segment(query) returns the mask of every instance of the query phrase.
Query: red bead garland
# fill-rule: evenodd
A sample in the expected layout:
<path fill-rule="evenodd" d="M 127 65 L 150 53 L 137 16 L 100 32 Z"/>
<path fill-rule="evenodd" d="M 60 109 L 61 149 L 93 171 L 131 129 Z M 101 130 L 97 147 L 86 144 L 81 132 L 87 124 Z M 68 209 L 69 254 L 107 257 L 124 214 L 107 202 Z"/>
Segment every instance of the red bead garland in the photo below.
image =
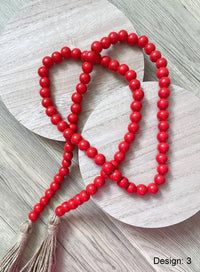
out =
<path fill-rule="evenodd" d="M 60 52 L 56 51 L 52 53 L 51 57 L 47 56 L 43 58 L 42 62 L 44 66 L 42 66 L 38 69 L 38 73 L 41 78 L 39 82 L 41 87 L 40 94 L 43 97 L 42 104 L 46 109 L 46 113 L 51 119 L 52 124 L 57 125 L 58 130 L 62 132 L 66 142 L 64 146 L 65 151 L 63 155 L 62 165 L 59 170 L 59 173 L 54 176 L 54 181 L 50 184 L 50 188 L 45 191 L 45 196 L 41 197 L 40 202 L 35 205 L 33 210 L 29 214 L 29 219 L 33 221 L 37 220 L 39 215 L 59 188 L 64 179 L 69 173 L 69 169 L 73 155 L 73 151 L 76 144 L 80 150 L 85 151 L 88 157 L 93 159 L 95 163 L 101 167 L 101 175 L 94 178 L 94 182 L 86 186 L 86 190 L 82 191 L 71 199 L 56 208 L 55 212 L 58 216 L 62 216 L 90 199 L 90 195 L 96 194 L 99 188 L 104 186 L 106 178 L 109 178 L 121 188 L 125 189 L 127 193 L 131 194 L 136 192 L 140 196 L 144 196 L 148 192 L 155 195 L 159 190 L 158 185 L 165 183 L 165 175 L 168 171 L 166 152 L 169 150 L 169 146 L 166 142 L 168 138 L 169 123 L 166 121 L 170 115 L 167 110 L 169 103 L 167 99 L 170 94 L 169 85 L 170 85 L 169 72 L 167 68 L 167 60 L 161 56 L 161 53 L 156 49 L 154 44 L 148 42 L 148 38 L 144 35 L 139 37 L 134 33 L 129 34 L 124 30 L 117 32 L 111 32 L 108 37 L 104 37 L 99 41 L 92 42 L 91 51 L 85 51 L 81 52 L 78 48 L 71 49 L 68 47 L 63 47 Z M 87 91 L 87 85 L 91 79 L 90 74 L 93 70 L 93 64 L 99 64 L 103 67 L 107 67 L 112 71 L 116 71 L 127 80 L 130 88 L 133 92 L 133 101 L 130 106 L 132 111 L 130 118 L 131 122 L 128 125 L 128 132 L 124 135 L 124 139 L 118 146 L 119 151 L 114 154 L 114 160 L 108 162 L 103 154 L 99 154 L 96 148 L 91 146 L 89 142 L 76 132 L 78 128 L 76 124 L 78 121 L 78 116 L 82 110 L 81 103 L 84 95 Z M 143 184 L 136 185 L 123 176 L 118 168 L 120 163 L 125 160 L 125 153 L 129 151 L 130 145 L 135 139 L 135 135 L 139 130 L 139 123 L 142 117 L 140 111 L 142 108 L 142 100 L 144 96 L 144 92 L 140 87 L 140 81 L 136 79 L 136 74 L 134 70 L 130 70 L 126 64 L 121 64 L 116 60 L 111 60 L 109 56 L 102 57 L 100 54 L 103 50 L 118 42 L 128 42 L 131 46 L 136 44 L 146 52 L 149 56 L 151 61 L 155 62 L 157 69 L 157 76 L 159 79 L 160 90 L 157 92 L 160 98 L 157 103 L 159 110 L 157 114 L 159 131 L 157 137 L 159 143 L 157 147 L 159 153 L 155 156 L 158 163 L 157 171 L 158 173 L 154 178 L 154 183 L 152 182 L 147 186 Z M 51 83 L 49 77 L 49 68 L 65 59 L 71 58 L 77 60 L 81 59 L 83 62 L 82 67 L 83 73 L 80 74 L 80 82 L 76 86 L 76 92 L 73 93 L 71 98 L 73 103 L 71 107 L 71 112 L 68 116 L 69 123 L 63 121 L 52 101 L 50 97 L 51 93 L 49 88 Z"/>

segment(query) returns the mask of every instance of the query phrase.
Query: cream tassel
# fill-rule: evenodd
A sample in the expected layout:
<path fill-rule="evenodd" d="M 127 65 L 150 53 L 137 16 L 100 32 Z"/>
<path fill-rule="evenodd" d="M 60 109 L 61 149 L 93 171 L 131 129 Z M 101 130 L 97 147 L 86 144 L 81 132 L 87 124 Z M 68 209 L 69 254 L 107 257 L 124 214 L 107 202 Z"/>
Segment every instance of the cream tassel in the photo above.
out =
<path fill-rule="evenodd" d="M 33 226 L 33 225 L 32 221 L 28 220 L 27 219 L 20 227 L 20 234 L 17 241 L 10 249 L 3 258 L 0 264 L 0 272 L 19 272 L 19 266 L 21 261 L 22 255 L 24 251 L 29 237 L 32 232 Z"/>
<path fill-rule="evenodd" d="M 48 232 L 45 238 L 37 252 L 34 255 L 28 262 L 20 271 L 21 272 L 50 272 L 54 271 L 56 260 L 56 250 L 57 234 L 60 222 L 60 218 L 54 214 L 54 215 L 50 217 L 48 227 Z"/>

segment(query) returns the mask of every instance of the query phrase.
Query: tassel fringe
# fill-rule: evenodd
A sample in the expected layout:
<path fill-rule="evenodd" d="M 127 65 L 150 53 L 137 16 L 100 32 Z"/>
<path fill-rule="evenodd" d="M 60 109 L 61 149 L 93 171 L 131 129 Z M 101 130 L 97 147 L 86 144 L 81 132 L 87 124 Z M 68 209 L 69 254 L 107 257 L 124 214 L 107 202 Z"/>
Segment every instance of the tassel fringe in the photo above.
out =
<path fill-rule="evenodd" d="M 32 221 L 26 220 L 20 227 L 20 234 L 16 243 L 11 247 L 3 258 L 0 264 L 0 272 L 19 272 L 19 268 L 21 261 L 22 255 L 24 251 L 29 237 L 32 232 L 33 228 L 33 224 Z"/>
<path fill-rule="evenodd" d="M 20 271 L 21 272 L 53 272 L 55 268 L 56 260 L 56 251 L 57 235 L 60 222 L 61 222 L 59 217 L 54 214 L 54 215 L 50 217 L 48 227 L 48 232 L 45 238 L 37 252 L 34 255 L 29 261 Z"/>

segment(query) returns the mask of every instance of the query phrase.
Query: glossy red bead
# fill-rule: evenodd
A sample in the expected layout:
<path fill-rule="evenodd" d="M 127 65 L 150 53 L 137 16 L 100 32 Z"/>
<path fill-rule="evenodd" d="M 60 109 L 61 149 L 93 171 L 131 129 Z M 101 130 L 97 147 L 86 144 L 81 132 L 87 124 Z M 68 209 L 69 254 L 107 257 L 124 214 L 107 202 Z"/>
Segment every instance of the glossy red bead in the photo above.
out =
<path fill-rule="evenodd" d="M 81 103 L 83 98 L 82 94 L 81 94 L 77 92 L 76 92 L 74 93 L 73 93 L 71 98 L 74 103 Z"/>
<path fill-rule="evenodd" d="M 60 52 L 56 51 L 54 52 L 53 52 L 51 56 L 54 63 L 58 64 L 59 63 L 62 61 L 62 56 Z"/>
<path fill-rule="evenodd" d="M 41 212 L 44 210 L 44 206 L 39 203 L 37 203 L 36 205 L 35 203 L 34 210 L 37 214 L 43 213 Z"/>
<path fill-rule="evenodd" d="M 89 195 L 93 195 L 96 194 L 97 190 L 97 187 L 92 183 L 88 185 L 87 184 L 86 191 Z"/>
<path fill-rule="evenodd" d="M 133 142 L 135 140 L 135 136 L 134 133 L 130 132 L 127 132 L 124 136 L 124 140 L 129 143 Z"/>
<path fill-rule="evenodd" d="M 75 195 L 73 199 L 74 199 L 76 205 L 78 206 L 83 204 L 83 202 L 79 194 L 78 194 L 76 195 Z"/>
<path fill-rule="evenodd" d="M 163 77 L 159 79 L 159 86 L 162 87 L 168 87 L 170 84 L 170 79 L 167 77 Z"/>
<path fill-rule="evenodd" d="M 90 78 L 91 79 L 89 74 L 87 73 L 81 73 L 79 78 L 81 82 L 81 83 L 86 84 L 88 84 L 90 82 Z"/>
<path fill-rule="evenodd" d="M 122 64 L 118 66 L 118 73 L 123 76 L 125 75 L 125 74 L 129 69 L 128 65 L 124 64 Z"/>
<path fill-rule="evenodd" d="M 63 154 L 63 158 L 67 161 L 71 161 L 73 157 L 73 153 L 72 152 L 68 152 L 66 150 Z"/>
<path fill-rule="evenodd" d="M 157 76 L 158 78 L 167 77 L 169 74 L 169 72 L 167 68 L 165 67 L 160 67 L 157 71 Z"/>
<path fill-rule="evenodd" d="M 46 87 L 44 87 L 40 89 L 40 93 L 41 97 L 50 97 L 51 93 L 50 89 Z"/>
<path fill-rule="evenodd" d="M 112 174 L 109 176 L 112 181 L 117 182 L 121 180 L 122 179 L 122 175 L 120 171 L 117 169 L 115 170 L 114 170 Z"/>
<path fill-rule="evenodd" d="M 89 62 L 84 62 L 82 65 L 82 69 L 84 73 L 91 73 L 93 70 L 93 65 Z"/>
<path fill-rule="evenodd" d="M 160 110 L 164 110 L 168 108 L 169 104 L 168 100 L 164 98 L 160 99 L 159 99 L 157 103 L 157 105 Z"/>
<path fill-rule="evenodd" d="M 83 202 L 87 202 L 90 198 L 90 195 L 84 190 L 79 193 L 80 197 Z"/>
<path fill-rule="evenodd" d="M 68 201 L 68 206 L 70 210 L 73 210 L 77 208 L 78 206 L 75 200 L 73 198 Z"/>
<path fill-rule="evenodd" d="M 137 193 L 139 196 L 143 196 L 147 193 L 147 189 L 146 185 L 142 184 L 138 184 L 140 185 L 137 185 Z"/>
<path fill-rule="evenodd" d="M 168 166 L 165 164 L 161 164 L 157 166 L 157 170 L 159 174 L 163 175 L 167 173 L 168 171 Z"/>
<path fill-rule="evenodd" d="M 87 91 L 87 86 L 83 83 L 78 83 L 76 86 L 76 88 L 77 92 L 81 94 L 85 94 Z"/>
<path fill-rule="evenodd" d="M 75 147 L 75 146 L 67 142 L 68 143 L 65 143 L 64 147 L 65 151 L 69 152 L 73 152 L 73 151 Z"/>
<path fill-rule="evenodd" d="M 154 183 L 150 183 L 147 188 L 149 193 L 154 194 L 156 194 L 158 191 L 159 190 L 158 186 Z"/>
<path fill-rule="evenodd" d="M 156 62 L 160 57 L 161 59 L 161 55 L 160 51 L 157 50 L 153 50 L 150 54 L 150 59 L 152 62 Z"/>
<path fill-rule="evenodd" d="M 133 122 L 129 124 L 128 127 L 129 132 L 136 133 L 139 131 L 139 127 L 138 123 L 134 122 Z"/>
<path fill-rule="evenodd" d="M 43 101 L 41 102 L 43 107 L 48 107 L 53 105 L 53 102 L 51 98 L 49 97 L 45 97 L 41 100 Z"/>
<path fill-rule="evenodd" d="M 164 58 L 159 58 L 158 60 L 157 58 L 156 65 L 157 68 L 163 67 L 166 67 L 167 65 L 167 60 Z"/>
<path fill-rule="evenodd" d="M 151 52 L 155 50 L 155 45 L 152 43 L 147 43 L 144 48 L 144 49 L 147 55 L 148 53 L 148 56 Z"/>
<path fill-rule="evenodd" d="M 165 164 L 167 162 L 168 158 L 166 154 L 164 153 L 160 153 L 156 155 L 156 159 L 159 164 Z"/>
<path fill-rule="evenodd" d="M 88 52 L 87 50 L 86 50 L 82 52 L 81 55 L 81 59 L 82 61 L 86 61 Z M 91 50 L 91 52 L 92 52 L 92 51 Z M 93 51 L 93 53 L 94 53 L 94 52 Z"/>
<path fill-rule="evenodd" d="M 139 37 L 138 40 L 138 46 L 142 48 L 146 46 L 145 45 L 148 43 L 148 38 L 144 35 L 143 35 Z"/>
<path fill-rule="evenodd" d="M 129 84 L 129 88 L 133 91 L 140 88 L 140 81 L 136 79 L 134 79 L 130 81 Z"/>
<path fill-rule="evenodd" d="M 117 151 L 114 156 L 114 159 L 119 163 L 125 160 L 125 153 L 121 151 Z"/>
<path fill-rule="evenodd" d="M 77 132 L 78 128 L 77 124 L 73 123 L 71 123 L 70 122 L 69 127 L 74 133 Z"/>
<path fill-rule="evenodd" d="M 157 135 L 157 137 L 158 141 L 163 142 L 167 141 L 168 137 L 168 133 L 164 131 L 160 131 Z"/>
<path fill-rule="evenodd" d="M 70 123 L 77 123 L 79 118 L 78 119 L 78 115 L 74 113 L 70 113 L 72 114 L 69 114 L 67 118 Z"/>
<path fill-rule="evenodd" d="M 160 121 L 158 124 L 158 126 L 159 130 L 163 131 L 167 131 L 169 129 L 169 125 L 168 121 Z"/>
<path fill-rule="evenodd" d="M 109 38 L 107 37 L 103 37 L 100 41 L 101 44 L 103 49 L 108 49 L 110 47 L 111 43 Z"/>
<path fill-rule="evenodd" d="M 91 50 L 96 51 L 94 52 L 100 53 L 102 50 L 103 49 L 102 46 L 101 42 L 97 41 L 94 41 L 91 45 Z"/>
<path fill-rule="evenodd" d="M 111 71 L 117 71 L 119 66 L 119 62 L 116 60 L 112 60 L 110 61 L 108 66 Z"/>
<path fill-rule="evenodd" d="M 74 133 L 72 129 L 68 128 L 64 130 L 63 135 L 66 140 L 70 140 L 72 136 Z"/>
<path fill-rule="evenodd" d="M 157 148 L 160 153 L 165 153 L 169 150 L 169 146 L 168 143 L 164 142 L 162 142 L 158 144 Z"/>
<path fill-rule="evenodd" d="M 79 114 L 82 110 L 82 108 L 80 104 L 77 104 L 75 103 L 71 105 L 71 109 L 72 113 Z"/>
<path fill-rule="evenodd" d="M 44 57 L 42 61 L 43 65 L 47 67 L 48 68 L 52 67 L 53 63 L 53 61 L 51 57 L 47 56 L 45 57 Z"/>
<path fill-rule="evenodd" d="M 131 184 L 130 182 L 127 188 L 126 187 L 126 192 L 130 194 L 134 193 L 135 191 L 136 193 L 137 188 L 135 184 L 131 182 Z"/>
<path fill-rule="evenodd" d="M 60 174 L 64 176 L 67 176 L 69 173 L 69 169 L 65 167 L 60 167 L 59 171 L 59 175 Z"/>
<path fill-rule="evenodd" d="M 71 166 L 71 161 L 68 161 L 64 159 L 62 161 L 62 166 L 67 168 Z"/>
<path fill-rule="evenodd" d="M 71 143 L 75 145 L 78 145 L 79 143 L 82 139 L 82 138 L 81 134 L 77 133 L 74 133 L 71 138 Z"/>
<path fill-rule="evenodd" d="M 105 162 L 105 156 L 102 154 L 97 154 L 94 158 L 95 163 L 98 165 L 103 165 Z"/>
<path fill-rule="evenodd" d="M 49 73 L 49 71 L 47 67 L 45 66 L 43 66 L 39 68 L 38 71 L 38 75 L 42 77 L 48 77 Z"/>
<path fill-rule="evenodd" d="M 57 111 L 56 107 L 52 106 L 48 106 L 46 109 L 46 115 L 50 117 L 57 113 Z"/>
<path fill-rule="evenodd" d="M 52 124 L 57 125 L 59 121 L 60 122 L 62 119 L 62 117 L 58 114 L 54 114 L 53 116 L 52 114 L 51 120 Z"/>
<path fill-rule="evenodd" d="M 108 35 L 109 41 L 110 39 L 111 44 L 116 44 L 119 40 L 118 34 L 116 32 L 112 32 Z"/>
<path fill-rule="evenodd" d="M 71 53 L 71 57 L 76 60 L 79 60 L 81 57 L 81 52 L 79 48 L 75 48 L 73 49 L 72 49 Z"/>
<path fill-rule="evenodd" d="M 127 31 L 125 30 L 120 30 L 118 33 L 119 41 L 122 43 L 126 41 L 127 41 L 128 35 Z"/>
<path fill-rule="evenodd" d="M 144 94 L 143 90 L 139 89 L 135 89 L 133 92 L 133 98 L 138 101 L 142 100 L 144 96 Z"/>
<path fill-rule="evenodd" d="M 155 174 L 154 181 L 157 185 L 161 185 L 165 183 L 165 177 L 163 175 L 157 174 L 156 176 Z"/>
<path fill-rule="evenodd" d="M 136 123 L 140 121 L 142 117 L 141 113 L 137 111 L 133 111 L 130 115 L 130 119 L 132 122 L 136 122 Z"/>
<path fill-rule="evenodd" d="M 63 47 L 61 50 L 61 54 L 63 58 L 68 59 L 70 58 L 71 54 L 71 49 L 68 47 Z"/>
<path fill-rule="evenodd" d="M 68 202 L 63 202 L 62 205 L 61 205 L 65 213 L 70 211 L 70 206 L 69 208 Z"/>
<path fill-rule="evenodd" d="M 111 60 L 112 59 L 108 56 L 104 56 L 103 58 L 102 56 L 101 63 L 102 67 L 108 67 Z"/>
<path fill-rule="evenodd" d="M 50 188 L 54 191 L 58 191 L 60 188 L 60 184 L 56 182 L 52 182 L 50 185 Z"/>
<path fill-rule="evenodd" d="M 134 111 L 140 111 L 142 108 L 142 103 L 139 101 L 133 101 L 130 106 L 133 112 Z"/>
<path fill-rule="evenodd" d="M 49 204 L 50 199 L 48 197 L 44 196 L 40 198 L 40 204 L 45 207 L 46 206 Z"/>
<path fill-rule="evenodd" d="M 170 94 L 170 90 L 168 88 L 164 87 L 160 88 L 160 89 L 158 93 L 159 97 L 162 98 L 167 98 Z"/>
<path fill-rule="evenodd" d="M 138 37 L 136 33 L 130 33 L 128 36 L 127 40 L 130 45 L 134 45 L 137 44 L 138 40 Z"/>
<path fill-rule="evenodd" d="M 55 210 L 55 214 L 60 217 L 64 215 L 65 212 L 62 206 L 58 206 Z"/>
<path fill-rule="evenodd" d="M 100 172 L 101 177 L 103 177 L 105 179 L 109 178 L 109 177 L 102 169 Z"/>
<path fill-rule="evenodd" d="M 135 71 L 133 70 L 128 70 L 125 74 L 125 79 L 129 82 L 134 79 L 135 79 L 137 75 Z"/>
<path fill-rule="evenodd" d="M 63 121 L 59 121 L 57 124 L 57 126 L 58 130 L 62 132 L 67 128 L 68 128 L 68 126 L 67 122 Z"/>
<path fill-rule="evenodd" d="M 58 175 L 57 173 L 54 177 L 54 181 L 60 184 L 64 181 L 64 176 L 58 173 Z"/>
<path fill-rule="evenodd" d="M 106 162 L 102 165 L 102 169 L 107 175 L 112 173 L 114 170 L 114 165 L 110 162 Z"/>
<path fill-rule="evenodd" d="M 116 170 L 117 169 L 119 168 L 119 163 L 117 161 L 113 160 L 110 161 Z"/>
<path fill-rule="evenodd" d="M 39 81 L 40 86 L 43 87 L 48 87 L 46 88 L 50 87 L 50 79 L 47 77 L 41 77 Z"/>
<path fill-rule="evenodd" d="M 129 180 L 125 177 L 124 177 L 119 181 L 118 180 L 117 185 L 121 188 L 122 188 L 126 189 L 129 185 Z"/>
<path fill-rule="evenodd" d="M 51 198 L 54 196 L 55 192 L 51 189 L 47 189 L 45 192 L 45 196 L 50 199 Z"/>
<path fill-rule="evenodd" d="M 128 144 L 126 141 L 123 141 L 118 145 L 119 151 L 126 153 L 130 148 L 129 142 Z"/>
<path fill-rule="evenodd" d="M 86 61 L 90 62 L 94 64 L 96 62 L 97 56 L 95 52 L 93 51 L 87 51 L 86 55 L 85 56 L 85 61 Z"/>
<path fill-rule="evenodd" d="M 162 121 L 163 120 L 167 120 L 169 116 L 169 114 L 167 110 L 160 110 L 159 112 L 158 110 L 157 117 L 158 119 Z"/>
<path fill-rule="evenodd" d="M 34 212 L 36 211 L 31 211 L 29 214 L 29 219 L 32 221 L 36 221 L 38 218 L 38 213 Z"/>
<path fill-rule="evenodd" d="M 96 177 L 95 177 L 94 181 L 94 185 L 98 188 L 99 188 L 103 187 L 105 183 L 105 179 L 103 177 L 99 176 L 98 176 Z"/>
<path fill-rule="evenodd" d="M 86 140 L 81 140 L 78 145 L 79 149 L 83 151 L 87 150 L 90 146 L 89 142 Z"/>
<path fill-rule="evenodd" d="M 86 152 L 87 156 L 90 158 L 94 158 L 95 157 L 97 153 L 97 149 L 93 147 L 89 147 Z"/>

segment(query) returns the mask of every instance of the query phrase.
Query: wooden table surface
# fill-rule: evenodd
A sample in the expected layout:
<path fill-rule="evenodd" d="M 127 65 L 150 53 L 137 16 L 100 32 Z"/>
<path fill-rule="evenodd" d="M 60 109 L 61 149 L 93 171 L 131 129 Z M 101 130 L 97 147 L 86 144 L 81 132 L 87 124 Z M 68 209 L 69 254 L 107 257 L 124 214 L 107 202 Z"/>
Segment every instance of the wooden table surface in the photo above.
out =
<path fill-rule="evenodd" d="M 137 271 L 177 271 L 196 272 L 200 271 L 200 212 L 183 222 L 173 226 L 164 228 L 152 229 L 133 227 L 120 222 L 105 214 L 92 200 L 64 218 L 62 227 L 59 232 L 58 243 L 58 264 L 56 272 L 67 271 L 109 271 Z M 29 210 L 44 191 L 52 177 L 57 171 L 62 157 L 63 143 L 45 139 L 32 133 L 18 123 L 8 111 L 2 102 L 0 102 L 0 122 L 1 126 L 0 133 L 0 197 L 1 201 L 0 210 L 0 258 L 5 252 L 18 230 L 18 225 L 24 221 Z M 133 0 L 111 1 L 122 10 L 131 21 L 139 34 L 145 34 L 158 45 L 163 54 L 168 59 L 172 83 L 182 87 L 186 86 L 188 90 L 200 97 L 199 83 L 200 73 L 199 65 L 200 23 L 200 2 L 196 0 L 175 0 L 163 1 L 147 0 L 141 1 Z M 56 195 L 55 199 L 41 217 L 40 224 L 37 224 L 25 254 L 25 259 L 31 256 L 44 234 L 46 222 L 46 216 L 52 212 L 57 203 L 81 190 L 84 186 L 77 163 L 77 154 L 73 161 L 72 170 L 67 182 L 61 186 L 63 190 Z M 19 8 L 30 1 L 15 0 L 7 1 L 0 0 L 0 29 L 1 33 L 4 27 Z M 183 261 L 178 265 L 166 264 L 153 264 L 154 257 L 166 259 L 179 258 Z M 156 80 L 155 71 L 150 63 L 146 59 L 145 66 L 145 80 Z M 19 212 L 22 209 L 24 213 Z"/>

